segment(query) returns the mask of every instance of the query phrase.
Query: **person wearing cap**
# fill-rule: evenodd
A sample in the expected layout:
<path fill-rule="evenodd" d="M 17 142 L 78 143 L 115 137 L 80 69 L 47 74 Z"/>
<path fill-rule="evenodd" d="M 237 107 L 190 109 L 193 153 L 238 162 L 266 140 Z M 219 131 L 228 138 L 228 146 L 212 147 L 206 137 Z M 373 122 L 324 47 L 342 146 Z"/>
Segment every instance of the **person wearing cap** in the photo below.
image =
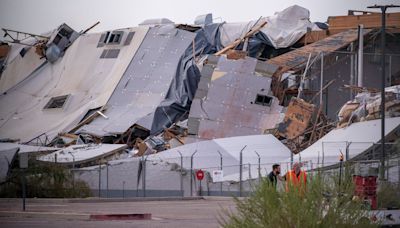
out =
<path fill-rule="evenodd" d="M 293 170 L 288 171 L 285 176 L 286 182 L 286 192 L 289 192 L 292 188 L 294 189 L 298 189 L 302 194 L 305 191 L 307 182 L 307 176 L 306 172 L 301 170 L 301 164 L 300 164 L 296 162 L 293 166 L 292 169 Z"/>

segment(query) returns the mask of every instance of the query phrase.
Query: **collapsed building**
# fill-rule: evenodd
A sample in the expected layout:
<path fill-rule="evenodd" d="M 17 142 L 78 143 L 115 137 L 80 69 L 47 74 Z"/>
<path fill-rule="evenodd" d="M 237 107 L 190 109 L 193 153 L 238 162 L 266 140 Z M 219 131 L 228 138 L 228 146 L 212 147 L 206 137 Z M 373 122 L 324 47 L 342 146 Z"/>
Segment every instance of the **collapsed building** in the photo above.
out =
<path fill-rule="evenodd" d="M 160 179 L 179 175 L 178 171 L 239 165 L 239 155 L 244 151 L 245 163 L 257 163 L 257 158 L 263 160 L 264 165 L 259 167 L 249 165 L 240 180 L 253 178 L 270 170 L 271 164 L 304 159 L 318 163 L 320 167 L 336 164 L 340 151 L 346 151 L 346 160 L 370 157 L 380 139 L 377 134 L 379 126 L 379 87 L 381 79 L 376 63 L 380 58 L 379 41 L 380 13 L 351 11 L 345 16 L 329 17 L 327 23 L 310 23 L 308 10 L 299 6 L 292 6 L 272 16 L 244 23 L 213 23 L 211 15 L 199 16 L 193 25 L 174 23 L 167 19 L 146 20 L 137 27 L 113 30 L 100 33 L 76 32 L 65 23 L 48 34 L 40 35 L 21 33 L 28 37 L 20 41 L 11 34 L 19 31 L 4 30 L 10 41 L 0 46 L 1 77 L 0 82 L 0 140 L 0 150 L 10 152 L 10 143 L 15 148 L 28 145 L 37 147 L 38 152 L 49 152 L 37 159 L 43 162 L 54 162 L 79 169 L 76 174 L 94 189 L 101 188 L 96 176 L 105 161 L 115 165 L 114 178 L 119 183 L 124 181 L 116 177 L 127 175 L 136 180 L 130 184 L 129 189 L 139 189 L 139 179 L 144 177 L 142 159 L 153 160 L 152 174 L 147 174 L 148 183 L 153 190 L 166 188 L 177 191 L 176 186 Z M 400 13 L 388 13 L 387 18 L 389 55 L 386 96 L 388 101 L 386 135 L 390 142 L 399 137 L 400 113 L 399 81 L 400 75 Z M 221 182 L 234 182 L 239 180 L 238 169 L 226 167 Z M 226 160 L 224 165 L 215 163 L 220 156 Z M 195 154 L 198 158 L 191 164 L 187 159 Z M 18 154 L 18 150 L 12 150 L 10 158 Z M 171 169 L 171 163 L 183 167 Z M 186 158 L 180 165 L 179 155 Z M 186 176 L 187 181 L 194 178 L 192 174 Z M 323 155 L 325 163 L 318 162 Z M 129 175 L 124 167 L 130 167 Z M 332 142 L 329 148 L 323 145 Z"/>

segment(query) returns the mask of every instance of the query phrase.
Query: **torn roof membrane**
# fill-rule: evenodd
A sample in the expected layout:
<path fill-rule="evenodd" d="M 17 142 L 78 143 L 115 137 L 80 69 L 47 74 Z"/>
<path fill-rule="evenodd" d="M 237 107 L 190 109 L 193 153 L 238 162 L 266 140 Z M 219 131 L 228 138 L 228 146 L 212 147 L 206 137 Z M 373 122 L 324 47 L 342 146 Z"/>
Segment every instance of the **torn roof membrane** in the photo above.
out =
<path fill-rule="evenodd" d="M 257 37 L 262 38 L 263 42 L 277 49 L 280 48 L 286 48 L 294 44 L 306 33 L 308 28 L 319 29 L 309 20 L 310 14 L 306 8 L 301 7 L 297 5 L 293 5 L 272 16 L 260 18 L 260 20 L 241 23 L 224 23 L 221 27 L 221 44 L 225 47 L 237 39 L 242 37 L 251 29 L 257 26 L 256 24 L 261 24 L 264 20 L 268 23 L 259 31 L 263 34 Z"/>
<path fill-rule="evenodd" d="M 175 88 L 171 88 L 172 82 L 177 74 L 182 74 L 177 67 L 179 64 L 187 48 L 191 46 L 195 33 L 177 29 L 172 26 L 160 26 L 150 28 L 134 57 L 125 71 L 122 77 L 106 105 L 108 109 L 103 112 L 109 118 L 98 117 L 90 123 L 82 127 L 78 132 L 90 133 L 98 136 L 102 136 L 123 133 L 131 126 L 136 123 L 151 130 L 154 118 L 159 118 L 153 114 L 156 109 L 166 98 L 168 93 L 174 93 Z"/>

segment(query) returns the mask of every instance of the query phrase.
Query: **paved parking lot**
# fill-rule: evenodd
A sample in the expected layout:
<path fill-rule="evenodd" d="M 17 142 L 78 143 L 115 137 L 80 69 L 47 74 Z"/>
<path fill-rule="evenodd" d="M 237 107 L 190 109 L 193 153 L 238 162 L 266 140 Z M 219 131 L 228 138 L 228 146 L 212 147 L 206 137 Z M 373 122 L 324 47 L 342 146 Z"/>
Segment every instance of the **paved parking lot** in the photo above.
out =
<path fill-rule="evenodd" d="M 103 200 L 84 200 L 77 202 L 66 200 L 44 200 L 40 199 L 27 201 L 27 212 L 22 212 L 21 200 L 15 199 L 0 199 L 0 227 L 107 227 L 199 227 L 203 228 L 208 227 L 219 227 L 218 220 L 223 210 L 234 210 L 234 203 L 231 198 L 207 198 L 205 199 L 178 200 L 134 201 L 126 200 L 123 202 L 119 202 Z M 121 220 L 117 221 L 113 220 L 97 221 L 88 219 L 91 214 L 140 214 L 143 213 L 152 213 L 152 220 Z"/>

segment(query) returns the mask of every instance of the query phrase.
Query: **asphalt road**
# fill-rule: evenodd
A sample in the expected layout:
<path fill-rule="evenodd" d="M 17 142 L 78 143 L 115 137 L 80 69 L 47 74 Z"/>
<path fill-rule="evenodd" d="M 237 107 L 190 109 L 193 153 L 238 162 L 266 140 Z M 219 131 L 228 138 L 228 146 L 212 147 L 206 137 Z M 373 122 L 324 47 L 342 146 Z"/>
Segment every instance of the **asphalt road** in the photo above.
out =
<path fill-rule="evenodd" d="M 27 202 L 27 208 L 26 212 L 22 212 L 21 201 L 17 199 L 8 200 L 6 199 L 0 199 L 0 227 L 28 227 L 32 228 L 41 227 L 72 227 L 76 228 L 81 227 L 156 227 L 200 227 L 202 228 L 219 226 L 218 220 L 224 209 L 234 211 L 235 205 L 231 198 L 206 198 L 208 199 L 186 200 L 179 200 L 135 201 L 115 202 L 109 201 L 85 200 L 78 202 L 68 202 L 68 200 L 31 200 Z M 90 214 L 140 214 L 143 213 L 152 213 L 152 220 L 108 220 L 98 221 L 89 219 Z"/>

